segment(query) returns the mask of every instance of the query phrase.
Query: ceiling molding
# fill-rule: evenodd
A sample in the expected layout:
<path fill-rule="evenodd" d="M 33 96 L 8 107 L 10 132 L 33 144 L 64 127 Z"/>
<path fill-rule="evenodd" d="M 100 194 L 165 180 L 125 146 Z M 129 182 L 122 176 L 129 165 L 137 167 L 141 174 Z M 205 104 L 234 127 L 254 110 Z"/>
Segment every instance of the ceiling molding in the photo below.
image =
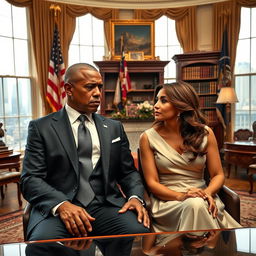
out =
<path fill-rule="evenodd" d="M 173 8 L 188 6 L 203 5 L 209 4 L 226 1 L 227 0 L 54 0 L 54 2 L 57 2 L 71 4 L 87 6 L 92 7 L 111 8 L 122 9 L 152 9 Z"/>

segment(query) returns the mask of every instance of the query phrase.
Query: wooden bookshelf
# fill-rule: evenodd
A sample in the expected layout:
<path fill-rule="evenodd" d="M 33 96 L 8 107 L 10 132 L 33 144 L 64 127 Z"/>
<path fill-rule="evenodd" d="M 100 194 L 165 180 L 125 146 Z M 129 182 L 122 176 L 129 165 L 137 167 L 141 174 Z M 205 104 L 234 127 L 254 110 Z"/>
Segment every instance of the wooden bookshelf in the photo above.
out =
<path fill-rule="evenodd" d="M 132 90 L 129 91 L 127 97 L 129 101 L 136 104 L 142 102 L 146 100 L 153 101 L 154 87 L 160 83 L 164 83 L 164 68 L 170 61 L 163 61 L 147 60 L 145 61 L 127 61 L 128 71 L 132 85 Z M 101 105 L 101 114 L 108 116 L 115 110 L 113 103 L 116 85 L 119 73 L 120 61 L 97 61 L 93 62 L 99 67 L 99 70 L 102 76 L 104 85 L 103 89 Z"/>
<path fill-rule="evenodd" d="M 218 142 L 219 148 L 222 148 L 224 139 L 223 136 L 223 130 L 221 125 L 218 120 L 217 115 L 216 108 L 217 92 L 218 70 L 218 63 L 220 56 L 220 51 L 213 51 L 209 52 L 197 52 L 182 54 L 173 55 L 173 59 L 176 64 L 176 74 L 177 80 L 182 80 L 192 85 L 198 94 L 200 102 L 200 106 L 202 111 L 206 116 L 208 120 L 209 126 L 213 129 Z"/>

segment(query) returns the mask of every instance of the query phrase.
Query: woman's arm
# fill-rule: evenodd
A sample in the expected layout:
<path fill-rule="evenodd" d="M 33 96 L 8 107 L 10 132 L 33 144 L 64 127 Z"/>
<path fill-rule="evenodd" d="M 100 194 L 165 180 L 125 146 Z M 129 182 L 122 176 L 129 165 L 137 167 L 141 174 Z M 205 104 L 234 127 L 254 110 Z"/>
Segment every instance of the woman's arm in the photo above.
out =
<path fill-rule="evenodd" d="M 225 179 L 220 158 L 217 142 L 214 134 L 212 130 L 210 128 L 209 130 L 208 142 L 207 149 L 207 156 L 206 154 L 207 160 L 207 165 L 211 179 L 209 184 L 207 188 L 205 190 L 206 193 L 211 196 L 215 196 L 215 195 L 223 185 Z"/>
<path fill-rule="evenodd" d="M 140 149 L 140 155 L 143 172 L 144 178 L 146 182 L 147 186 L 147 187 L 152 194 L 156 197 L 162 200 L 177 200 L 182 201 L 186 199 L 188 197 L 186 193 L 183 193 L 174 191 L 159 183 L 159 179 L 157 170 L 155 162 L 154 154 L 151 148 L 150 147 L 147 135 L 145 133 L 141 136 L 139 145 Z"/>

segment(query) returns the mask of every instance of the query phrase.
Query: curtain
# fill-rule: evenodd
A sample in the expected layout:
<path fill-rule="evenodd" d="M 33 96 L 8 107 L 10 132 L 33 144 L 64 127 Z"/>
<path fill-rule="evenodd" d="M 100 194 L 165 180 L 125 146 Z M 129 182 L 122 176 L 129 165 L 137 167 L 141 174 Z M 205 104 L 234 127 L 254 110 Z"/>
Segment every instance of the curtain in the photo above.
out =
<path fill-rule="evenodd" d="M 240 26 L 240 21 L 241 7 L 256 7 L 256 0 L 240 0 L 232 1 L 233 0 L 224 2 L 213 4 L 213 50 L 220 50 L 221 48 L 223 33 L 226 25 L 228 34 L 229 52 L 230 57 L 231 69 L 232 74 L 233 74 L 236 56 L 236 50 L 239 36 Z"/>
<path fill-rule="evenodd" d="M 52 111 L 46 99 L 46 94 L 50 53 L 52 43 L 54 26 L 55 20 L 57 20 L 60 36 L 63 57 L 65 65 L 67 68 L 68 58 L 68 49 L 74 33 L 76 24 L 76 17 L 78 17 L 90 13 L 100 19 L 104 20 L 104 26 L 106 33 L 106 37 L 109 38 L 109 20 L 118 17 L 118 10 L 98 8 L 90 8 L 85 6 L 67 5 L 58 3 L 62 11 L 55 17 L 54 12 L 50 9 L 50 5 L 55 3 L 42 0 L 7 0 L 9 3 L 19 7 L 28 7 L 29 15 L 29 25 L 32 41 L 32 49 L 35 60 L 36 70 L 37 74 L 33 74 L 33 78 L 37 86 L 39 86 L 45 114 L 49 113 Z"/>
<path fill-rule="evenodd" d="M 185 7 L 183 8 L 174 8 L 164 9 L 142 10 L 135 10 L 135 19 L 151 19 L 155 20 L 159 18 L 163 15 L 166 15 L 167 17 L 175 20 L 177 36 L 182 48 L 184 52 L 197 51 L 197 41 L 196 18 L 196 7 Z"/>

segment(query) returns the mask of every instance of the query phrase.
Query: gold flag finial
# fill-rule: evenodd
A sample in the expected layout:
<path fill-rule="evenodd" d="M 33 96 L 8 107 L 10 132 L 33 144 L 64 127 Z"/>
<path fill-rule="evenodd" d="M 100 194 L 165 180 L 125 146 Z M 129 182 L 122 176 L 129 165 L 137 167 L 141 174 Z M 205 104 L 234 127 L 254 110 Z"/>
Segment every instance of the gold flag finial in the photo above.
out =
<path fill-rule="evenodd" d="M 54 12 L 54 16 L 57 17 L 58 11 L 60 14 L 61 10 L 61 9 L 59 5 L 55 4 L 51 4 L 50 6 L 50 10 L 53 10 Z"/>

